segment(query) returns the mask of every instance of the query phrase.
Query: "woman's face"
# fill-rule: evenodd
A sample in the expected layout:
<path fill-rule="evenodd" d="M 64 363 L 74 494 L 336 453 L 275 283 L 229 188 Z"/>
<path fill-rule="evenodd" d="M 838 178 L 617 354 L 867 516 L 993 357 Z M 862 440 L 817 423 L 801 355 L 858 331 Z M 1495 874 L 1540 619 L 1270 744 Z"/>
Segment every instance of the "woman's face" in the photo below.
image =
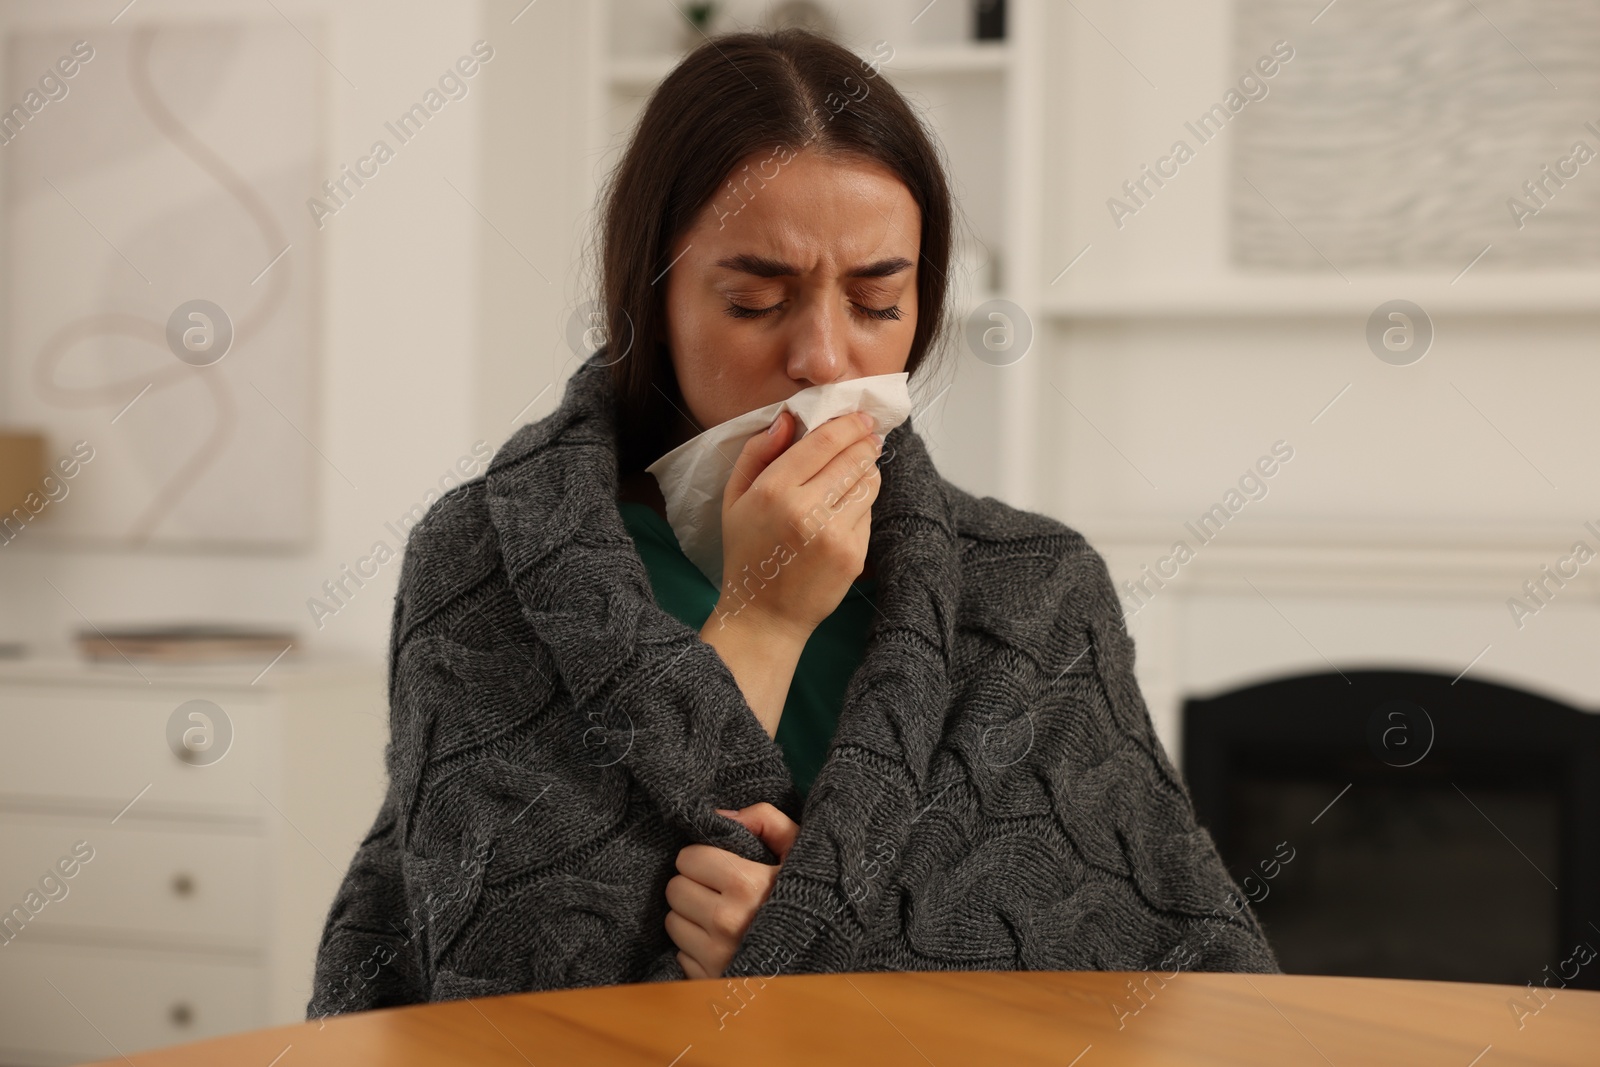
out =
<path fill-rule="evenodd" d="M 708 428 L 816 385 L 905 370 L 916 325 L 921 213 L 907 187 L 880 163 L 828 160 L 809 150 L 752 154 L 729 176 L 739 193 L 725 184 L 676 243 L 666 285 L 667 342 L 677 380 L 696 427 L 678 415 L 673 446 Z"/>

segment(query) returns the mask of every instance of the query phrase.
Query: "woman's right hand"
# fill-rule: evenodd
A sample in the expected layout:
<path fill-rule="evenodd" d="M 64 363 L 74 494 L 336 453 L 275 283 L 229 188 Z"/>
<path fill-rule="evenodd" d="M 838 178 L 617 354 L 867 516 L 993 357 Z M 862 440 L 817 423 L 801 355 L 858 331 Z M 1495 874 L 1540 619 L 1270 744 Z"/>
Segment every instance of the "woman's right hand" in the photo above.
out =
<path fill-rule="evenodd" d="M 876 459 L 882 448 L 870 414 L 850 413 L 830 419 L 790 446 L 796 419 L 786 408 L 776 416 L 770 432 L 754 433 L 741 450 L 723 496 L 722 521 L 724 564 L 722 593 L 714 613 L 726 624 L 750 617 L 802 643 L 838 606 L 864 566 L 870 534 L 871 507 L 882 484 Z"/>

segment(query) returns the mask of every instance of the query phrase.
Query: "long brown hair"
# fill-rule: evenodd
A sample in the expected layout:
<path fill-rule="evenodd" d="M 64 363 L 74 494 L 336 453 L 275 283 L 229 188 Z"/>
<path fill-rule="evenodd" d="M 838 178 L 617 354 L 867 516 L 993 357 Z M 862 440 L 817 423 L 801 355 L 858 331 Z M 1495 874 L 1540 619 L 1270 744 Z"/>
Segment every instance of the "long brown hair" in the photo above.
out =
<path fill-rule="evenodd" d="M 954 208 L 937 142 L 910 105 L 869 60 L 828 38 L 802 29 L 727 33 L 707 40 L 681 60 L 653 92 L 602 195 L 600 285 L 603 319 L 618 402 L 619 467 L 624 473 L 640 469 L 662 454 L 674 406 L 684 407 L 666 345 L 665 277 L 674 243 L 712 197 L 723 190 L 760 189 L 763 179 L 753 170 L 730 181 L 732 168 L 754 153 L 808 149 L 833 158 L 877 161 L 908 187 L 921 212 L 917 323 L 905 370 L 914 373 L 945 333 Z"/>

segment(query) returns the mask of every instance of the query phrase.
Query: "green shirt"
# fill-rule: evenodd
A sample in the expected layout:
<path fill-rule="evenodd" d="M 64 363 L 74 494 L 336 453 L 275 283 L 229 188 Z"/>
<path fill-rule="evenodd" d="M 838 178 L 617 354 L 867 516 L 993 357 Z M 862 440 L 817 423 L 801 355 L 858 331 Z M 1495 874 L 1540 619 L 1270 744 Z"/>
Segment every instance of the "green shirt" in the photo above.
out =
<path fill-rule="evenodd" d="M 872 601 L 875 582 L 869 578 L 854 582 L 838 607 L 811 634 L 803 650 L 788 691 L 776 737 L 801 797 L 806 796 L 824 761 L 835 730 L 847 682 L 864 657 L 867 632 L 876 609 Z M 648 505 L 629 501 L 619 503 L 622 518 L 648 571 L 657 604 L 697 632 L 711 615 L 718 599 L 718 588 L 684 555 L 670 525 Z"/>

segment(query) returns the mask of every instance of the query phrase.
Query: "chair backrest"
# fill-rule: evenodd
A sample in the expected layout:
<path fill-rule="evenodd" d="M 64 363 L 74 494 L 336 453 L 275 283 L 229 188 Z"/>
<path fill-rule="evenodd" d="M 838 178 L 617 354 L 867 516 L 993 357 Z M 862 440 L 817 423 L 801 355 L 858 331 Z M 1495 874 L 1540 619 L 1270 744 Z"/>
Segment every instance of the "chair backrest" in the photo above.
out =
<path fill-rule="evenodd" d="M 1183 770 L 1199 818 L 1260 918 L 1286 972 L 1354 975 L 1600 988 L 1600 960 L 1582 965 L 1600 942 L 1600 716 L 1524 690 L 1424 672 L 1354 670 L 1277 679 L 1183 705 Z"/>

